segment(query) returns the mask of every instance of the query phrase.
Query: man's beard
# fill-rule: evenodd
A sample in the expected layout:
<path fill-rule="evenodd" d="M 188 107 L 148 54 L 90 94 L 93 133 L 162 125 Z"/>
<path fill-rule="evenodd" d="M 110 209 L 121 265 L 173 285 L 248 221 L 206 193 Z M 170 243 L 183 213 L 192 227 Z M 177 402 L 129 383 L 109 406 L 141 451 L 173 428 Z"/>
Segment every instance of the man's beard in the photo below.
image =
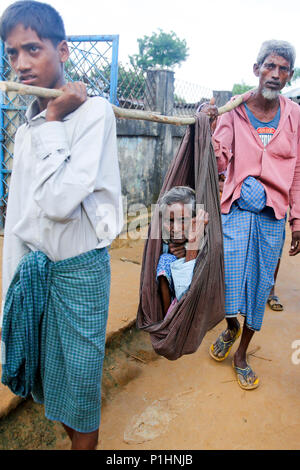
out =
<path fill-rule="evenodd" d="M 278 90 L 271 90 L 267 88 L 263 88 L 262 90 L 262 94 L 265 99 L 269 100 L 273 100 L 279 97 L 280 91 Z"/>

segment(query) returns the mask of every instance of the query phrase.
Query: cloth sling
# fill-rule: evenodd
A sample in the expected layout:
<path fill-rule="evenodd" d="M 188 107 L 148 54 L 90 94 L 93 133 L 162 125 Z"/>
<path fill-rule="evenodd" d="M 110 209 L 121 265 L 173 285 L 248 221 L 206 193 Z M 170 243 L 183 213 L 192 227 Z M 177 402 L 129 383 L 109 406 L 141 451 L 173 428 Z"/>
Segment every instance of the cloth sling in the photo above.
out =
<path fill-rule="evenodd" d="M 105 337 L 109 300 L 110 278 L 110 264 L 107 249 L 103 248 L 61 261 L 52 262 L 41 252 L 31 252 L 22 259 L 9 288 L 5 303 L 2 333 L 3 351 L 2 383 L 10 388 L 12 392 L 22 397 L 28 397 L 31 393 L 34 400 L 45 405 L 45 415 L 49 419 L 61 422 L 81 433 L 92 432 L 99 428 L 100 418 L 102 369 L 105 347 Z"/>
<path fill-rule="evenodd" d="M 274 274 L 282 246 L 286 219 L 276 219 L 272 208 L 266 206 L 266 195 L 263 185 L 253 177 L 249 176 L 244 180 L 241 190 L 240 198 L 234 202 L 229 213 L 222 215 L 224 246 L 225 278 L 225 309 L 226 317 L 235 317 L 239 313 L 246 317 L 246 325 L 251 329 L 258 332 L 261 328 L 266 304 L 271 289 L 274 283 Z"/>
<path fill-rule="evenodd" d="M 160 196 L 173 187 L 179 185 L 191 186 L 196 192 L 196 204 L 204 204 L 204 208 L 209 214 L 209 223 L 206 229 L 205 241 L 196 261 L 193 278 L 189 291 L 184 295 L 168 315 L 164 318 L 161 301 L 156 280 L 156 268 L 162 251 L 161 222 L 158 206 L 154 212 L 144 250 L 140 282 L 140 299 L 137 316 L 137 327 L 150 333 L 152 345 L 156 352 L 170 360 L 175 360 L 185 354 L 194 353 L 198 348 L 206 332 L 212 328 L 224 318 L 224 268 L 222 231 L 217 166 L 212 144 L 208 117 L 200 113 L 196 117 L 196 124 L 188 127 L 179 149 L 166 175 Z"/>

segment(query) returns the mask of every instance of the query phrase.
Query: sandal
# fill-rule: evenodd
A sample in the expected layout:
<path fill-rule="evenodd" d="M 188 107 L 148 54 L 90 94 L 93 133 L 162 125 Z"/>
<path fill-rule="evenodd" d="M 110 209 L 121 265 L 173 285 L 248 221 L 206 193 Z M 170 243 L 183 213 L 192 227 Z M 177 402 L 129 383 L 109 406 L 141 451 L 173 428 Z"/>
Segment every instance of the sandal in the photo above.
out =
<path fill-rule="evenodd" d="M 274 295 L 269 296 L 269 297 L 267 302 L 270 308 L 274 311 L 283 311 L 283 306 L 280 302 L 278 296 Z"/>
<path fill-rule="evenodd" d="M 224 340 L 224 336 L 228 329 L 227 329 L 220 334 L 215 343 L 214 343 L 210 346 L 209 353 L 211 357 L 215 360 L 219 362 L 223 361 L 227 358 L 234 343 L 239 337 L 241 334 L 241 328 L 239 328 L 235 334 L 230 340 L 226 341 Z M 222 353 L 222 356 L 216 356 L 214 353 L 214 344 L 218 345 L 220 350 L 219 353 Z"/>
<path fill-rule="evenodd" d="M 251 390 L 256 389 L 259 385 L 259 379 L 254 372 L 251 367 L 247 364 L 247 367 L 243 369 L 236 366 L 235 365 L 233 360 L 232 362 L 232 366 L 236 373 L 236 377 L 239 385 L 243 390 Z M 251 372 L 253 374 L 255 378 L 254 382 L 248 382 L 251 376 Z"/>

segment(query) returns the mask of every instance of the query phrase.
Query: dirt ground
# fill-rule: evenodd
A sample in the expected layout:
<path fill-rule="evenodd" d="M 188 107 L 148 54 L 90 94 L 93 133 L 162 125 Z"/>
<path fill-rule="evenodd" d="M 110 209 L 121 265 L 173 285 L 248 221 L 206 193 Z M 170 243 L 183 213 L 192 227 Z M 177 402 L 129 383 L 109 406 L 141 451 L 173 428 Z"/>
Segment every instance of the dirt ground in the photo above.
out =
<path fill-rule="evenodd" d="M 208 354 L 208 347 L 224 327 L 224 321 L 206 335 L 197 353 L 182 358 L 174 362 L 150 354 L 148 358 L 139 354 L 140 345 L 136 345 L 131 351 L 139 351 L 126 356 L 131 368 L 131 378 L 124 380 L 116 379 L 119 385 L 115 393 L 107 395 L 104 401 L 98 450 L 189 449 L 300 449 L 300 365 L 292 363 L 292 343 L 300 338 L 300 256 L 293 258 L 288 257 L 290 238 L 288 234 L 277 284 L 277 292 L 285 308 L 283 312 L 273 312 L 267 306 L 262 331 L 254 335 L 250 348 L 249 361 L 260 378 L 261 384 L 259 388 L 248 392 L 240 389 L 236 381 L 231 364 L 234 348 L 229 357 L 224 363 L 216 363 Z M 43 419 L 42 408 L 29 402 L 21 406 L 0 424 L 0 443 L 2 438 L 3 448 L 18 448 L 16 443 L 23 437 L 21 448 L 69 449 L 69 443 L 60 426 Z M 112 300 L 126 321 L 129 309 L 137 309 L 139 281 L 138 274 L 140 268 L 138 264 L 120 261 L 120 257 L 140 262 L 143 244 L 139 243 L 134 246 L 112 251 L 112 259 L 119 261 L 114 264 L 113 278 L 120 286 L 121 291 L 126 294 L 126 304 L 119 305 L 117 297 Z M 112 359 L 105 369 L 121 374 L 125 364 Z M 133 332 L 132 344 L 138 341 L 149 344 L 148 335 L 137 338 Z M 127 268 L 134 271 L 128 275 Z"/>
<path fill-rule="evenodd" d="M 208 348 L 217 335 L 224 327 L 225 321 L 207 334 L 197 353 L 172 362 L 162 358 L 157 361 L 149 363 L 141 375 L 129 383 L 117 394 L 112 402 L 103 409 L 99 449 L 189 449 L 300 449 L 300 366 L 292 363 L 292 343 L 300 337 L 300 256 L 292 258 L 287 255 L 291 239 L 288 234 L 277 284 L 277 291 L 285 307 L 284 312 L 274 312 L 267 307 L 262 331 L 254 336 L 250 349 L 249 361 L 260 378 L 261 384 L 258 389 L 251 391 L 242 391 L 236 382 L 231 363 L 234 348 L 225 363 L 216 363 L 208 354 Z"/>

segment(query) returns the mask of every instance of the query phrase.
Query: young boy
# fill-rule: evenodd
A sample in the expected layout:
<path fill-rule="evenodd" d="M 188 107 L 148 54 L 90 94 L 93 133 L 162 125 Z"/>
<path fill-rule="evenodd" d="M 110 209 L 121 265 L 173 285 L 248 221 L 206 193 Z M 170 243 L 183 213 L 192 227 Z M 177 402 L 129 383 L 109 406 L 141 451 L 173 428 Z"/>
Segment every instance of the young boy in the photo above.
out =
<path fill-rule="evenodd" d="M 3 298 L 5 302 L 2 335 L 6 356 L 2 380 L 9 383 L 9 369 L 25 339 L 25 330 L 29 335 L 26 345 L 37 346 L 31 359 L 38 367 L 30 391 L 37 402 L 44 403 L 46 417 L 62 423 L 72 441 L 72 449 L 96 449 L 100 419 L 101 381 L 110 285 L 110 263 L 107 248 L 123 227 L 122 215 L 120 177 L 117 156 L 115 118 L 110 104 L 100 97 L 88 98 L 84 84 L 80 82 L 65 84 L 64 65 L 69 56 L 63 22 L 59 14 L 49 5 L 34 1 L 19 1 L 9 6 L 3 14 L 0 23 L 0 34 L 12 67 L 22 84 L 63 90 L 62 96 L 56 99 L 37 99 L 30 106 L 26 114 L 26 123 L 17 130 L 14 152 L 14 163 L 10 187 L 5 230 L 3 265 Z M 40 313 L 40 322 L 21 332 L 18 338 L 8 332 L 17 310 L 18 327 Z M 10 305 L 17 297 L 21 277 L 26 290 L 23 302 L 25 313 Z M 36 298 L 31 298 L 32 291 L 37 293 Z M 28 344 L 34 335 L 35 340 Z"/>
<path fill-rule="evenodd" d="M 208 223 L 208 215 L 205 211 L 201 210 L 196 211 L 196 203 L 195 192 L 192 188 L 184 186 L 176 186 L 163 195 L 159 203 L 160 211 L 162 219 L 163 252 L 160 257 L 157 268 L 157 279 L 163 307 L 164 315 L 170 313 L 173 307 L 189 289 L 192 280 L 195 263 L 204 234 L 205 225 Z M 169 247 L 172 248 L 173 254 L 169 253 Z"/>

